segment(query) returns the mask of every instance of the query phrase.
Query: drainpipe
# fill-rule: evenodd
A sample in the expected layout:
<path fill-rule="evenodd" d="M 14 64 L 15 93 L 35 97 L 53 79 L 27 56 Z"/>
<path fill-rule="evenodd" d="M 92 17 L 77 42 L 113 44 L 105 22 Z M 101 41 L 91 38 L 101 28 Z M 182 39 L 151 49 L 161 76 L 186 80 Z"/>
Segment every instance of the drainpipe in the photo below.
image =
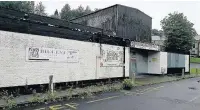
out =
<path fill-rule="evenodd" d="M 197 57 L 199 57 L 199 47 L 200 41 L 198 39 L 197 46 Z"/>

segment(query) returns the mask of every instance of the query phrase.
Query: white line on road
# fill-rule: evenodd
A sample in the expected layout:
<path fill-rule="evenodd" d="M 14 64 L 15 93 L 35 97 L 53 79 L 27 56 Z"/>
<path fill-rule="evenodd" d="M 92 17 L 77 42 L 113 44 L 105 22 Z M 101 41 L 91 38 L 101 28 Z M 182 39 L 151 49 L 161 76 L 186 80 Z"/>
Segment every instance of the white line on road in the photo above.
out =
<path fill-rule="evenodd" d="M 158 86 L 160 87 L 156 87 L 151 89 L 147 91 L 141 91 L 140 94 L 142 94 L 156 90 L 160 89 L 161 88 L 165 86 Z"/>
<path fill-rule="evenodd" d="M 197 99 L 200 98 L 200 96 L 197 96 L 195 97 L 188 102 L 192 102 Z"/>
<path fill-rule="evenodd" d="M 146 91 L 152 89 L 152 87 L 150 87 L 148 88 L 143 90 L 141 89 L 136 90 L 137 92 L 141 92 Z"/>
<path fill-rule="evenodd" d="M 179 86 L 180 86 L 180 85 L 174 82 L 172 82 L 174 85 Z"/>
<path fill-rule="evenodd" d="M 120 96 L 112 96 L 110 97 L 104 98 L 91 101 L 85 102 L 87 103 L 91 103 L 101 101 L 111 99 L 119 97 Z"/>

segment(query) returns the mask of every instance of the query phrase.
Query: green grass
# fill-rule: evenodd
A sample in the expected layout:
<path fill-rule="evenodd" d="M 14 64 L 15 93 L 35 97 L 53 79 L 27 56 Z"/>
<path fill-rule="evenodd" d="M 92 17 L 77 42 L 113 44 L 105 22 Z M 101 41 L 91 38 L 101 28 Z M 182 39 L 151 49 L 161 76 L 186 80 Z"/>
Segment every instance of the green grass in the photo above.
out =
<path fill-rule="evenodd" d="M 200 74 L 200 68 L 191 68 L 190 71 L 191 74 Z"/>
<path fill-rule="evenodd" d="M 190 57 L 190 63 L 200 63 L 200 58 Z"/>

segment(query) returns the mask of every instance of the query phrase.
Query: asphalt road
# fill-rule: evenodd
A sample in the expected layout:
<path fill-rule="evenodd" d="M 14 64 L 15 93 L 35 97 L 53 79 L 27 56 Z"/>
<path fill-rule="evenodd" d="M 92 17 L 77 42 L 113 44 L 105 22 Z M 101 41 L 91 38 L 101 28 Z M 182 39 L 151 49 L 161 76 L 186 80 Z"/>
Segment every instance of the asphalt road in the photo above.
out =
<path fill-rule="evenodd" d="M 111 93 L 107 93 L 96 96 L 94 98 L 77 100 L 64 102 L 56 103 L 45 105 L 36 106 L 27 108 L 23 108 L 23 110 L 47 110 L 51 109 L 56 110 L 106 110 L 200 110 L 200 83 L 197 82 L 200 78 L 191 78 L 193 79 L 189 79 L 173 82 L 163 83 L 150 86 L 137 87 L 131 91 L 123 91 Z"/>

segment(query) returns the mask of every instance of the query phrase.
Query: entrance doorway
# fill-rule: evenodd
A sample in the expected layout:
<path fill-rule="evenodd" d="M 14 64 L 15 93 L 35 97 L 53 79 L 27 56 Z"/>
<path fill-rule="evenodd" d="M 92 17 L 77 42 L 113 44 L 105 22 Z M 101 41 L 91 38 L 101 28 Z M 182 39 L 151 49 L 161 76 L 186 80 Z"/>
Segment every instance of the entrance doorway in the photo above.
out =
<path fill-rule="evenodd" d="M 135 52 L 131 52 L 130 57 L 130 76 L 136 75 L 137 71 L 136 62 L 136 53 Z"/>

